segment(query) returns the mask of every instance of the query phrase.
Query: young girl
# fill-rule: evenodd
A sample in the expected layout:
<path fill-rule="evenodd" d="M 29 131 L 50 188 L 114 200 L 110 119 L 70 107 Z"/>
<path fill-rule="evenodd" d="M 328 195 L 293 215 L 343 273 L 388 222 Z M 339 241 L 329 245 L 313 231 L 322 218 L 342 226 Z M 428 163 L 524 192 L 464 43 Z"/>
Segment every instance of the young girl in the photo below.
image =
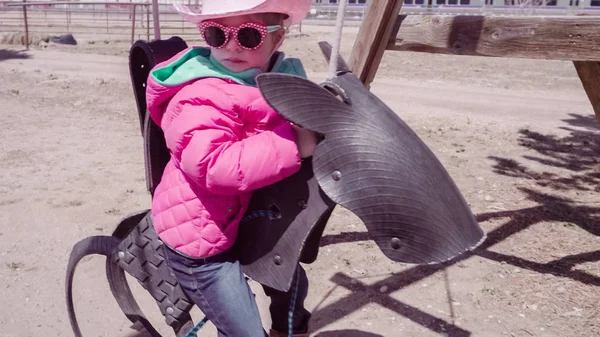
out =
<path fill-rule="evenodd" d="M 311 0 L 203 0 L 203 13 L 194 13 L 183 5 L 175 8 L 189 21 L 199 26 L 201 34 L 210 48 L 188 48 L 171 59 L 156 66 L 150 73 L 147 90 L 148 109 L 153 119 L 162 129 L 171 155 L 171 159 L 155 192 L 152 207 L 155 229 L 167 247 L 166 259 L 186 293 L 218 329 L 219 336 L 265 336 L 255 300 L 242 272 L 234 247 L 240 221 L 248 206 L 252 191 L 279 181 L 297 172 L 303 158 L 311 156 L 317 143 L 314 133 L 290 124 L 276 113 L 262 97 L 254 82 L 257 74 L 270 71 L 306 76 L 300 60 L 284 58 L 284 54 L 277 51 L 284 39 L 286 28 L 301 21 L 310 9 Z M 272 317 L 271 336 L 288 336 L 288 313 L 292 299 L 292 290 L 286 294 L 264 286 L 265 293 L 271 298 L 270 312 Z M 293 333 L 298 336 L 307 336 L 309 313 L 304 307 L 308 284 L 304 270 L 299 266 L 296 304 L 293 311 Z"/>

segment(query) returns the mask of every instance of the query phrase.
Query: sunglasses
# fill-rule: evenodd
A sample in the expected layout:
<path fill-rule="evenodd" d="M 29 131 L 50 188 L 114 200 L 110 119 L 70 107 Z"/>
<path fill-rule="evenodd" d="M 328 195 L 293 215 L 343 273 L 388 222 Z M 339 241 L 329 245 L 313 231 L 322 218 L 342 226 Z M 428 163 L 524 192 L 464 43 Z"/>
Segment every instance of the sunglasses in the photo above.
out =
<path fill-rule="evenodd" d="M 238 45 L 245 50 L 256 50 L 262 46 L 268 33 L 276 32 L 282 28 L 280 25 L 268 26 L 261 23 L 252 22 L 244 23 L 240 25 L 227 27 L 215 22 L 209 21 L 201 22 L 200 29 L 201 34 L 208 45 L 215 48 L 223 48 L 228 42 L 232 34 Z"/>

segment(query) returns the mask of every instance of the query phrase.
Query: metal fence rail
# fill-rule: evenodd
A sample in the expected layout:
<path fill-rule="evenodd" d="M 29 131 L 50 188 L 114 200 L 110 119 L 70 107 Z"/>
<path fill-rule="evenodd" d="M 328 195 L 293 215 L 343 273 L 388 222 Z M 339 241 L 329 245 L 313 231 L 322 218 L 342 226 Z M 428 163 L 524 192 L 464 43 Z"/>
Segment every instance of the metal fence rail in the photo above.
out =
<path fill-rule="evenodd" d="M 6 34 L 23 33 L 31 37 L 23 40 L 72 33 L 78 41 L 104 41 L 150 39 L 154 37 L 154 27 L 152 17 L 152 5 L 150 1 L 139 2 L 119 2 L 109 1 L 103 2 L 55 1 L 45 2 L 22 0 L 0 0 L 0 38 Z M 404 0 L 401 14 L 416 14 L 423 15 L 432 14 L 471 15 L 494 14 L 511 15 L 520 14 L 531 15 L 536 13 L 524 11 L 518 7 L 505 5 L 524 0 Z M 159 3 L 158 10 L 160 21 L 159 34 L 167 36 L 178 35 L 190 40 L 199 39 L 199 34 L 196 26 L 183 20 L 170 3 Z M 600 0 L 538 0 L 552 2 L 555 6 L 535 6 L 535 12 L 544 15 L 600 15 Z M 338 5 L 322 4 L 314 4 L 304 23 L 334 25 L 337 13 Z M 346 10 L 345 17 L 347 25 L 358 25 L 362 21 L 366 7 L 362 5 L 349 5 Z M 199 9 L 202 4 L 195 4 L 197 0 L 187 0 L 188 6 Z M 301 25 L 290 28 L 292 32 L 301 31 Z M 450 4 L 466 4 L 470 6 L 454 5 Z"/>
<path fill-rule="evenodd" d="M 18 4 L 13 1 L 0 2 L 0 35 L 11 33 L 26 32 L 25 20 L 27 23 L 27 28 L 31 36 L 59 35 L 69 33 L 73 34 L 79 40 L 111 40 L 148 39 L 153 35 L 152 6 L 148 3 L 122 3 L 100 2 L 81 4 L 54 4 L 48 3 L 31 5 L 24 3 Z M 175 13 L 169 10 L 168 5 L 162 5 L 160 17 L 161 33 L 169 35 L 198 35 L 198 31 L 195 26 L 184 21 Z"/>
<path fill-rule="evenodd" d="M 125 3 L 105 2 L 40 2 L 0 1 L 0 37 L 7 34 L 24 33 L 30 37 L 27 41 L 37 37 L 60 35 L 69 33 L 73 34 L 77 40 L 88 41 L 112 41 L 145 39 L 150 40 L 154 35 L 154 26 L 152 18 L 152 5 L 148 2 L 129 2 Z M 160 20 L 160 33 L 167 36 L 176 35 L 189 39 L 199 38 L 198 28 L 184 20 L 173 8 L 171 4 L 159 4 Z M 290 28 L 290 32 L 298 32 L 301 28 L 300 24 Z"/>

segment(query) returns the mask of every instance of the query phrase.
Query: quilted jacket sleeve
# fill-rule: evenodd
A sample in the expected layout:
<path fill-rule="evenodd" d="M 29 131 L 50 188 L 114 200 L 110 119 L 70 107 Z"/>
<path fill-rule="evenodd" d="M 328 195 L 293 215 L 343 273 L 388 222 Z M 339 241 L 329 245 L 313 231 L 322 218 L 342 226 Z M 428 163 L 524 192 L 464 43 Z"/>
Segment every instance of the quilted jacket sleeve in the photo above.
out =
<path fill-rule="evenodd" d="M 297 172 L 300 167 L 300 159 L 291 125 L 286 121 L 280 123 L 274 128 L 241 140 L 243 123 L 235 113 L 222 109 L 223 105 L 218 102 L 220 96 L 213 96 L 210 103 L 200 104 L 193 102 L 180 101 L 170 116 L 164 115 L 168 120 L 163 119 L 162 126 L 168 148 L 186 176 L 202 188 L 219 195 L 234 195 L 258 189 L 281 180 Z"/>

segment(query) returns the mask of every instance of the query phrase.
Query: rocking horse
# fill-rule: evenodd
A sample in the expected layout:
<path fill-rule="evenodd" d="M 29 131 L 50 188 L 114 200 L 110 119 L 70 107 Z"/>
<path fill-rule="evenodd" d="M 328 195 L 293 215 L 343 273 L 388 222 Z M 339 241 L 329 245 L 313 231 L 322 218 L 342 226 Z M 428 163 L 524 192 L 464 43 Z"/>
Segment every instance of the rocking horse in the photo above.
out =
<path fill-rule="evenodd" d="M 244 221 L 240 228 L 238 243 L 244 273 L 255 281 L 282 291 L 290 290 L 297 262 L 312 263 L 317 259 L 320 239 L 335 206 L 339 205 L 354 213 L 365 223 L 370 237 L 387 257 L 394 261 L 419 264 L 441 263 L 477 247 L 485 238 L 466 202 L 444 167 L 407 124 L 365 87 L 327 43 L 319 43 L 327 59 L 335 55 L 337 62 L 336 75 L 319 85 L 302 78 L 281 74 L 261 74 L 257 79 L 258 86 L 268 103 L 280 114 L 295 124 L 318 133 L 322 138 L 312 158 L 303 162 L 300 172 L 280 182 L 255 191 Z M 149 209 L 127 216 L 116 227 L 111 236 L 96 236 L 85 238 L 73 247 L 67 268 L 66 293 L 70 321 L 75 337 L 81 336 L 73 305 L 72 281 L 77 263 L 90 253 L 107 256 L 106 271 L 110 288 L 122 311 L 132 323 L 140 323 L 154 337 L 161 336 L 144 315 L 133 297 L 125 276 L 125 272 L 136 278 L 156 301 L 165 320 L 178 337 L 188 336 L 196 331 L 189 312 L 193 305 L 179 285 L 164 260 L 164 247 L 154 230 Z M 146 112 L 145 91 L 146 79 L 154 65 L 169 58 L 188 46 L 179 36 L 167 40 L 139 41 L 131 47 L 129 60 L 130 72 L 144 144 L 147 189 L 152 195 L 160 180 L 169 156 L 162 132 Z"/>

